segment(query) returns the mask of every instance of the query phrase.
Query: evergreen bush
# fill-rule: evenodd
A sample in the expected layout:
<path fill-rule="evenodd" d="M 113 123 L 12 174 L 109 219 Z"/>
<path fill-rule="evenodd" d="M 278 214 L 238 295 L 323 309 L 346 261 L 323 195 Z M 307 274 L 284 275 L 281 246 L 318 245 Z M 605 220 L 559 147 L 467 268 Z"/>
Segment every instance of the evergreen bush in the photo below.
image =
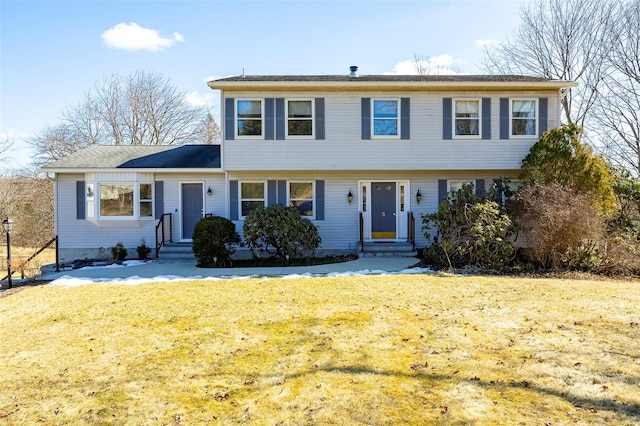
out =
<path fill-rule="evenodd" d="M 199 266 L 209 267 L 214 266 L 231 266 L 231 257 L 235 252 L 236 244 L 240 243 L 240 238 L 233 222 L 225 218 L 217 216 L 210 216 L 202 219 L 195 225 L 192 237 L 193 243 L 193 251 Z"/>

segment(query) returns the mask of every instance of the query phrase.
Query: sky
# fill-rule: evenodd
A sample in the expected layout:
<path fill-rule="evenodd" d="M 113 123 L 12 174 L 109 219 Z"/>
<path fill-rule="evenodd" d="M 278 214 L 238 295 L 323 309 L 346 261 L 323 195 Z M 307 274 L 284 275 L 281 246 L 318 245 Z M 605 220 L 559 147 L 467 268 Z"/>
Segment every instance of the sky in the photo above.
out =
<path fill-rule="evenodd" d="M 63 110 L 75 107 L 96 82 L 114 74 L 126 76 L 138 70 L 161 74 L 194 104 L 207 106 L 219 122 L 219 94 L 206 86 L 208 80 L 235 75 L 279 75 L 348 74 L 350 65 L 358 66 L 360 75 L 416 73 L 411 61 L 416 57 L 430 58 L 432 65 L 445 73 L 480 74 L 484 46 L 506 39 L 519 25 L 519 10 L 525 0 L 444 0 L 250 1 L 169 1 L 86 0 L 82 1 L 62 1 L 0 0 L 0 141 L 9 138 L 15 141 L 5 163 L 0 165 L 0 173 L 28 165 L 33 153 L 25 140 L 49 126 L 58 124 Z"/>

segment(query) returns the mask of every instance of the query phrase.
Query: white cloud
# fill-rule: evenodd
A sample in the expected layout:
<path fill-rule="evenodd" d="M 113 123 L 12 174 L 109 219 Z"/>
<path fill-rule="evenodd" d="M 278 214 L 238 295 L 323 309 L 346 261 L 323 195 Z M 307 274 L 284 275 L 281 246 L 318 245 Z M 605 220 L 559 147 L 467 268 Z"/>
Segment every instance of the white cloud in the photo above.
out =
<path fill-rule="evenodd" d="M 396 64 L 392 72 L 385 72 L 384 75 L 417 75 L 420 68 L 424 74 L 435 75 L 443 75 L 460 74 L 454 67 L 454 59 L 452 55 L 444 54 L 443 55 L 420 58 L 417 62 L 413 59 L 402 61 Z"/>
<path fill-rule="evenodd" d="M 175 31 L 171 37 L 162 37 L 156 30 L 144 28 L 133 22 L 128 24 L 124 23 L 120 23 L 109 29 L 104 32 L 101 37 L 105 46 L 113 48 L 127 50 L 146 50 L 155 52 L 164 50 L 170 47 L 177 42 L 184 42 L 184 37 Z"/>
<path fill-rule="evenodd" d="M 185 97 L 186 102 L 191 105 L 199 107 L 200 106 L 210 106 L 214 98 L 213 91 L 210 95 L 209 93 L 205 94 L 200 94 L 195 91 L 188 93 Z"/>
<path fill-rule="evenodd" d="M 487 46 L 496 44 L 500 44 L 500 42 L 499 40 L 491 39 L 476 39 L 475 42 L 476 47 L 480 47 L 481 48 Z"/>

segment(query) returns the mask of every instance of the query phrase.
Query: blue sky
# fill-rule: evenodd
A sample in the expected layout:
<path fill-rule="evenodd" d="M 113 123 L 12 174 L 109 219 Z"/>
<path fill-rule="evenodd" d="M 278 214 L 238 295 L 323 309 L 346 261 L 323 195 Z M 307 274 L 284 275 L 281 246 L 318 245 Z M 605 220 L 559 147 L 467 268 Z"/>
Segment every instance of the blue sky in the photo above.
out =
<path fill-rule="evenodd" d="M 478 73 L 483 44 L 505 39 L 519 24 L 520 0 L 332 1 L 60 1 L 0 0 L 0 138 L 14 137 L 16 142 L 10 154 L 13 159 L 4 169 L 27 164 L 31 152 L 23 139 L 48 126 L 57 124 L 62 111 L 76 105 L 97 80 L 115 73 L 126 75 L 136 70 L 160 73 L 168 79 L 193 102 L 208 105 L 215 117 L 218 113 L 219 96 L 205 85 L 207 80 L 241 73 L 256 74 L 347 74 L 351 65 L 358 65 L 360 74 L 411 73 L 408 63 L 416 55 L 434 58 L 440 68 L 467 74 Z"/>

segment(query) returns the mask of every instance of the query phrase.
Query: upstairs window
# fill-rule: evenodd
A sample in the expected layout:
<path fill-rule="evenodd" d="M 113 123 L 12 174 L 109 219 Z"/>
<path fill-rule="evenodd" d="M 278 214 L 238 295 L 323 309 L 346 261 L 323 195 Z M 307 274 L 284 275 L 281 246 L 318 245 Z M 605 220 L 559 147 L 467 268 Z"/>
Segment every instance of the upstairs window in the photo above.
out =
<path fill-rule="evenodd" d="M 241 216 L 246 217 L 249 213 L 257 208 L 265 206 L 265 182 L 241 182 L 240 187 Z"/>
<path fill-rule="evenodd" d="M 372 99 L 372 136 L 385 138 L 394 137 L 399 137 L 399 100 L 379 99 Z"/>
<path fill-rule="evenodd" d="M 261 137 L 263 134 L 263 119 L 262 100 L 238 100 L 236 107 L 237 114 L 236 121 L 237 137 Z"/>
<path fill-rule="evenodd" d="M 313 115 L 314 103 L 310 100 L 288 100 L 286 104 L 287 110 L 287 137 L 313 137 Z"/>
<path fill-rule="evenodd" d="M 454 116 L 454 135 L 457 137 L 479 137 L 480 133 L 480 100 L 454 100 L 454 107 L 455 111 Z"/>
<path fill-rule="evenodd" d="M 289 206 L 298 209 L 301 216 L 310 217 L 314 217 L 314 204 L 313 200 L 314 196 L 314 191 L 313 182 L 289 182 Z"/>
<path fill-rule="evenodd" d="M 530 99 L 515 99 L 511 101 L 511 136 L 536 136 L 537 122 L 537 104 L 536 100 Z"/>

